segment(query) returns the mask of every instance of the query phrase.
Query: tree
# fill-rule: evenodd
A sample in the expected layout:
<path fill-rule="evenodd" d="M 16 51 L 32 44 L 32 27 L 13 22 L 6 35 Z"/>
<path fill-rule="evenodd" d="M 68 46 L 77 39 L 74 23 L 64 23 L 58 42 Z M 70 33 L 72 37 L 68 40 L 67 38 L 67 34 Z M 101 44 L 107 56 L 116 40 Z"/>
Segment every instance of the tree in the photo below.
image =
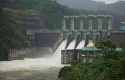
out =
<path fill-rule="evenodd" d="M 0 17 L 1 15 L 0 20 L 0 60 L 8 60 L 8 55 L 9 49 L 15 48 L 19 48 L 23 47 L 27 45 L 25 41 L 25 37 L 15 28 L 16 23 L 14 21 L 8 14 L 8 12 L 3 10 L 1 4 L 0 7 L 1 5 L 0 10 Z"/>
<path fill-rule="evenodd" d="M 107 56 L 104 57 L 107 59 L 96 58 L 98 59 L 96 59 L 92 62 L 88 62 L 74 61 L 69 68 L 66 68 L 67 71 L 65 71 L 65 68 L 62 68 L 60 71 L 61 77 L 61 79 L 59 74 L 59 80 L 125 80 L 125 73 L 124 75 L 125 71 L 125 52 L 124 48 L 122 51 L 116 51 L 116 47 L 115 43 L 114 43 L 110 40 L 100 40 L 96 42 L 95 41 L 95 45 L 104 52 Z M 62 70 L 63 73 L 61 73 Z M 64 72 L 65 74 L 65 75 L 63 74 Z M 67 70 L 68 69 L 70 70 Z"/>
<path fill-rule="evenodd" d="M 95 47 L 98 47 L 96 48 L 101 49 L 103 54 L 104 54 L 104 58 L 107 59 L 116 59 L 117 57 L 117 53 L 116 55 L 117 51 L 115 50 L 116 48 L 116 44 L 110 40 L 97 40 L 99 41 L 95 41 Z"/>

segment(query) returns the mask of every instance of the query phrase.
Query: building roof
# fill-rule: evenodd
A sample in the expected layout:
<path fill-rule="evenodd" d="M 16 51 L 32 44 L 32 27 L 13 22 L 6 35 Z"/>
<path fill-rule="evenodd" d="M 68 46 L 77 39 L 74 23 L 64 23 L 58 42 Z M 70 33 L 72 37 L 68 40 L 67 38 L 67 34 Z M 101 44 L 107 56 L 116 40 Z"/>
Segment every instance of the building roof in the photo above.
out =
<path fill-rule="evenodd" d="M 98 51 L 101 50 L 96 48 L 96 47 L 84 47 L 83 46 L 82 51 Z"/>
<path fill-rule="evenodd" d="M 95 47 L 84 47 L 83 46 L 82 51 L 99 51 L 102 50 Z M 122 48 L 116 48 L 116 51 L 122 51 Z"/>

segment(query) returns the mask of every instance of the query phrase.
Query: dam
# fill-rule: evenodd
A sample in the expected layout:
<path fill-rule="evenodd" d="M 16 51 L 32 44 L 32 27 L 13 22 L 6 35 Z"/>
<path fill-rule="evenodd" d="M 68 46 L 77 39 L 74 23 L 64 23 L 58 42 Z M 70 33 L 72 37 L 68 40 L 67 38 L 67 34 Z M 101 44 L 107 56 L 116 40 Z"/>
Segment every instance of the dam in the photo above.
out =
<path fill-rule="evenodd" d="M 64 56 L 68 55 L 68 57 L 72 57 L 71 60 L 68 60 L 69 62 L 73 60 L 78 58 L 78 54 L 75 52 L 77 51 L 83 48 L 83 47 L 87 47 L 90 43 L 91 42 L 92 44 L 89 46 L 93 45 L 93 40 L 94 41 L 102 39 L 110 39 L 114 40 L 115 42 L 119 44 L 120 43 L 125 43 L 123 42 L 119 42 L 119 40 L 116 40 L 121 38 L 115 38 L 116 31 L 117 32 L 119 32 L 124 35 L 124 31 L 119 31 L 113 30 L 113 17 L 110 15 L 81 15 L 77 16 L 64 16 L 62 19 L 62 30 L 49 30 L 45 29 L 41 30 L 39 29 L 31 30 L 27 30 L 26 33 L 31 42 L 33 46 L 29 48 L 23 49 L 14 49 L 10 50 L 9 57 L 8 55 L 9 60 L 15 60 L 27 58 L 36 58 L 56 56 L 56 59 L 58 55 L 58 59 L 60 63 L 61 61 L 62 65 L 65 61 Z M 21 56 L 21 58 L 18 57 L 23 54 L 23 56 Z M 87 29 L 86 26 L 85 21 L 87 24 Z M 106 22 L 104 20 L 102 19 L 106 19 Z M 105 26 L 105 22 L 106 23 L 107 26 Z M 68 28 L 69 27 L 71 28 Z M 104 27 L 106 28 L 103 28 Z M 110 38 L 109 37 L 110 35 Z"/>
<path fill-rule="evenodd" d="M 71 51 L 69 50 L 81 49 L 82 47 L 86 47 L 88 44 L 89 40 L 97 40 L 105 38 L 107 38 L 107 34 L 108 36 L 112 28 L 112 23 L 113 17 L 109 15 L 80 15 L 78 16 L 64 16 L 62 19 L 62 30 L 53 30 L 41 29 L 43 30 L 38 29 L 30 30 L 26 30 L 26 33 L 31 42 L 31 43 L 33 46 L 31 48 L 23 49 L 25 51 L 19 50 L 10 50 L 10 56 L 14 54 L 13 53 L 19 52 L 23 51 L 22 52 L 26 53 L 25 56 L 26 57 L 30 58 L 31 57 L 41 57 L 52 56 L 53 54 L 53 53 L 57 52 L 58 49 L 63 42 L 66 41 L 65 47 L 62 50 Z M 103 29 L 103 19 L 107 19 L 107 25 L 108 25 L 106 29 Z M 86 20 L 88 28 L 84 28 L 87 26 L 84 23 Z M 67 27 L 69 26 L 70 28 Z M 59 51 L 61 52 L 61 50 Z M 69 22 L 71 23 L 68 23 Z M 97 25 L 94 25 L 95 24 Z"/>
<path fill-rule="evenodd" d="M 125 34 L 125 32 L 124 31 L 116 30 L 113 29 L 113 16 L 109 15 L 90 15 L 84 16 L 86 15 L 81 15 L 79 16 L 64 16 L 63 21 L 63 29 L 65 32 L 66 28 L 66 23 L 67 25 L 66 21 L 69 20 L 71 21 L 71 29 L 69 30 L 70 32 L 68 39 L 67 37 L 67 42 L 65 50 L 62 50 L 61 53 L 61 63 L 64 64 L 68 64 L 74 60 L 82 60 L 83 62 L 87 61 L 92 62 L 94 60 L 94 56 L 102 57 L 104 56 L 103 53 L 99 52 L 98 49 L 96 49 L 94 45 L 94 41 L 100 40 L 103 39 L 109 39 L 116 43 L 117 46 L 119 47 L 123 45 L 124 43 L 125 37 L 123 40 L 123 38 Z M 79 20 L 79 29 L 75 29 L 76 25 L 75 24 L 75 20 Z M 85 25 L 84 24 L 85 20 L 88 20 L 88 27 L 89 28 L 85 29 Z M 107 26 L 104 24 L 107 23 Z M 104 21 L 106 20 L 107 22 Z M 94 25 L 95 24 L 97 25 Z"/>
<path fill-rule="evenodd" d="M 84 47 L 91 46 L 95 45 L 92 42 L 97 40 L 104 39 L 108 39 L 108 35 L 110 35 L 110 31 L 112 30 L 112 23 L 113 17 L 109 15 L 81 15 L 77 16 L 64 16 L 62 22 L 63 20 L 62 25 L 63 25 L 62 27 L 64 28 L 62 28 L 64 32 L 67 30 L 67 20 L 70 20 L 71 24 L 70 23 L 71 29 L 69 31 L 70 33 L 67 39 L 67 43 L 65 49 L 66 50 L 62 50 L 61 61 L 62 59 L 61 63 L 63 64 L 66 64 L 74 60 L 79 59 L 78 57 L 78 53 L 75 51 L 82 49 Z M 103 21 L 104 23 L 103 19 L 107 19 L 107 26 L 108 24 L 107 28 L 105 25 L 106 29 L 103 28 Z M 79 29 L 75 29 L 76 26 L 75 21 L 78 20 L 79 22 Z M 85 20 L 88 20 L 88 26 L 86 30 L 85 28 L 86 25 L 84 25 Z M 91 44 L 90 46 L 89 44 L 91 41 Z M 97 25 L 94 25 L 95 24 Z"/>
<path fill-rule="evenodd" d="M 110 20 L 107 21 L 108 25 L 106 30 L 105 31 L 102 27 L 102 19 L 105 18 L 112 19 L 112 16 L 106 15 L 89 15 L 85 16 L 81 15 L 83 16 L 74 16 L 76 17 L 70 16 L 64 16 L 62 22 L 62 30 L 29 30 L 27 31 L 27 35 L 32 42 L 32 44 L 35 46 L 31 48 L 21 49 L 14 49 L 10 50 L 9 57 L 10 61 L 1 61 L 0 64 L 0 71 L 3 76 L 0 76 L 0 78 L 4 80 L 23 79 L 23 80 L 32 79 L 36 80 L 37 79 L 54 80 L 56 79 L 58 71 L 64 66 L 70 63 L 71 61 L 79 59 L 85 61 L 89 61 L 91 62 L 93 58 L 93 54 L 86 55 L 85 53 L 81 54 L 81 50 L 83 47 L 92 46 L 93 46 L 92 40 L 106 39 L 110 39 L 109 38 L 119 44 L 119 43 L 124 45 L 125 37 L 123 37 L 125 35 L 125 31 L 112 30 L 112 21 Z M 89 18 L 88 21 L 88 25 L 89 23 L 88 29 L 84 29 L 84 19 L 82 18 Z M 97 30 L 93 29 L 93 18 L 96 18 L 97 20 Z M 79 29 L 75 29 L 75 21 L 76 19 L 81 21 L 80 22 Z M 71 29 L 67 29 L 67 26 L 66 21 L 70 19 L 72 28 Z M 23 54 L 23 60 L 19 60 L 20 58 L 19 54 Z M 122 42 L 120 39 L 122 38 Z M 98 55 L 101 56 L 103 55 Z"/>

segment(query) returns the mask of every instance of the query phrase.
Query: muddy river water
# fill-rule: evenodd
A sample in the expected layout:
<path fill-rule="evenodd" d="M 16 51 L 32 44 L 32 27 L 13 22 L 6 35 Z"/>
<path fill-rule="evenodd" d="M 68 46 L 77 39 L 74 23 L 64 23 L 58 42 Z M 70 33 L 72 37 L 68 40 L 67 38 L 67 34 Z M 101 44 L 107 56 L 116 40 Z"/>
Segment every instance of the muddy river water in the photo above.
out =
<path fill-rule="evenodd" d="M 0 80 L 56 80 L 56 79 L 58 75 L 58 73 L 62 66 L 63 68 L 63 65 L 57 63 L 53 60 L 49 58 L 50 59 L 43 58 L 40 58 L 36 59 L 30 59 L 20 60 L 8 61 L 4 61 L 0 62 Z"/>
<path fill-rule="evenodd" d="M 66 40 L 62 41 L 62 42 L 58 48 L 55 52 L 53 56 L 48 58 L 35 58 L 37 59 L 25 58 L 24 60 L 20 60 L 6 61 L 1 61 L 0 64 L 0 80 L 56 80 L 59 71 L 64 65 L 61 64 L 61 50 L 64 50 L 65 48 L 65 47 L 67 40 Z"/>

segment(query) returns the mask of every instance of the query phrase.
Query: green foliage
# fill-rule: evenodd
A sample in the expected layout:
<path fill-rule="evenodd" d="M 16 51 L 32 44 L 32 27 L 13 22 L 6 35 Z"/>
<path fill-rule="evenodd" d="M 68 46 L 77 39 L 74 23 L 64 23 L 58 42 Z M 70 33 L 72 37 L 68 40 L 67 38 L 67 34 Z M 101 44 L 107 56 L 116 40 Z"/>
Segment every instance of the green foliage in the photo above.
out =
<path fill-rule="evenodd" d="M 0 23 L 0 60 L 4 60 L 3 59 L 7 60 L 8 59 L 7 56 L 8 58 L 8 53 L 9 49 L 15 48 L 19 48 L 23 47 L 27 45 L 25 41 L 25 37 L 18 31 L 17 30 L 14 26 L 16 25 L 16 24 L 12 18 L 9 17 L 11 16 L 9 16 L 7 11 L 2 10 L 0 11 L 1 15 L 0 13 L 1 18 Z"/>
<path fill-rule="evenodd" d="M 8 44 L 9 48 L 14 48 L 21 47 L 26 44 L 23 43 L 24 39 L 25 40 L 23 35 L 18 31 L 17 30 L 15 26 L 17 25 L 11 17 L 10 19 L 10 15 L 9 17 L 8 12 L 4 11 L 3 11 L 1 19 L 0 34 L 1 39 L 0 37 L 1 41 L 1 43 L 2 43 L 6 42 L 4 43 Z"/>
<path fill-rule="evenodd" d="M 21 9 L 35 9 L 39 10 L 41 8 L 45 7 L 45 5 L 53 3 L 50 1 L 52 0 L 17 0 L 17 1 L 19 4 Z"/>
<path fill-rule="evenodd" d="M 110 80 L 123 80 L 123 73 L 124 75 L 123 70 L 123 64 L 119 61 L 121 60 L 117 60 L 109 59 L 105 62 L 106 67 L 105 68 L 105 76 L 108 80 L 112 79 Z"/>
<path fill-rule="evenodd" d="M 111 48 L 115 49 L 116 48 L 116 44 L 110 40 L 97 40 L 99 41 L 95 41 L 95 47 L 100 48 L 98 49 Z"/>
<path fill-rule="evenodd" d="M 124 70 L 125 72 L 124 68 L 125 68 L 124 66 L 125 64 L 124 64 L 120 62 L 122 61 L 118 60 L 109 59 L 105 61 L 101 59 L 98 59 L 96 60 L 91 63 L 86 63 L 88 62 L 83 63 L 79 62 L 76 64 L 70 67 L 70 70 L 64 71 L 66 72 L 65 75 L 60 76 L 62 77 L 57 77 L 61 80 L 123 80 L 125 79 L 124 74 Z M 61 72 L 60 73 L 61 75 Z"/>
<path fill-rule="evenodd" d="M 82 10 L 81 8 L 81 10 L 75 9 L 71 9 L 65 6 L 58 4 L 60 3 L 53 2 L 50 0 L 17 0 L 19 5 L 20 6 L 22 10 L 36 10 L 40 12 L 41 21 L 42 21 L 43 28 L 52 29 L 61 29 L 62 27 L 62 22 L 61 20 L 64 15 L 69 15 L 67 16 L 72 15 L 102 15 L 111 14 L 110 12 L 102 11 L 101 10 L 97 11 Z M 85 27 L 83 28 L 88 29 L 88 19 L 84 20 L 84 25 Z M 75 26 L 76 29 L 79 29 L 79 20 L 76 20 L 75 23 L 76 23 Z M 93 25 L 96 30 L 97 28 L 97 19 L 95 19 Z M 106 30 L 107 27 L 107 23 L 108 24 L 106 20 L 102 21 L 104 22 L 103 26 Z M 70 29 L 70 21 L 67 20 L 67 29 Z"/>
<path fill-rule="evenodd" d="M 118 55 L 116 49 L 116 44 L 110 40 L 97 40 L 99 41 L 95 41 L 95 47 L 97 47 L 97 48 L 102 50 L 102 51 L 105 56 L 103 57 L 106 59 L 117 59 L 118 58 L 117 55 Z"/>
<path fill-rule="evenodd" d="M 19 5 L 20 5 L 21 9 L 24 10 L 28 10 L 28 9 L 32 10 L 36 10 L 40 12 L 40 16 L 42 21 L 43 28 L 52 29 L 61 29 L 62 27 L 62 22 L 61 20 L 64 15 L 68 15 L 75 14 L 75 12 L 71 9 L 70 9 L 67 7 L 51 1 L 52 0 L 17 0 Z"/>
<path fill-rule="evenodd" d="M 68 75 L 68 74 L 66 73 L 71 71 L 71 67 L 70 66 L 66 66 L 62 68 L 59 72 L 58 78 L 61 78 Z"/>
<path fill-rule="evenodd" d="M 65 73 L 65 76 L 63 76 L 62 75 L 61 80 L 100 80 L 98 79 L 97 79 L 103 69 L 102 68 L 104 67 L 100 66 L 104 63 L 98 63 L 101 62 L 100 59 L 99 61 L 94 63 L 95 62 L 91 63 L 86 63 L 88 62 L 85 63 L 77 61 L 73 62 L 73 64 L 71 66 L 71 70 L 69 71 L 66 72 L 68 73 Z"/>
<path fill-rule="evenodd" d="M 57 77 L 61 80 L 125 80 L 125 73 L 124 75 L 125 71 L 125 52 L 124 47 L 122 51 L 116 51 L 115 48 L 116 47 L 114 43 L 109 40 L 101 40 L 96 42 L 96 46 L 102 50 L 103 50 L 104 54 L 105 54 L 104 59 L 98 58 L 94 59 L 94 61 L 90 63 L 91 62 L 86 62 L 76 61 L 72 62 L 70 68 L 72 70 L 68 71 L 70 70 L 65 71 L 65 76 Z"/>

